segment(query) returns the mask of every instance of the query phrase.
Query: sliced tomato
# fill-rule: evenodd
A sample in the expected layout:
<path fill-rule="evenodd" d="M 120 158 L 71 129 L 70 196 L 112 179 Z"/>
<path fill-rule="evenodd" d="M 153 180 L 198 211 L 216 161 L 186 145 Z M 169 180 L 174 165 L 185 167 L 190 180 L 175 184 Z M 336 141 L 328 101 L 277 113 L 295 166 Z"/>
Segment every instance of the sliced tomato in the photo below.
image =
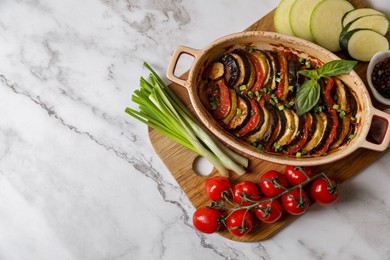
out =
<path fill-rule="evenodd" d="M 321 155 L 327 152 L 330 146 L 336 138 L 337 136 L 337 131 L 339 123 L 339 120 L 338 115 L 336 110 L 332 109 L 328 112 L 331 114 L 332 118 L 332 123 L 333 123 L 329 134 L 325 143 L 322 149 L 318 150 L 316 154 Z"/>
<path fill-rule="evenodd" d="M 226 84 L 224 78 L 219 79 L 221 80 L 216 81 L 215 86 L 217 89 L 217 93 L 214 99 L 216 103 L 215 109 L 213 112 L 215 119 L 219 120 L 225 117 L 229 114 L 231 106 L 230 93 L 229 89 Z"/>
<path fill-rule="evenodd" d="M 252 88 L 251 89 L 252 92 L 260 91 L 260 90 L 262 87 L 264 80 L 264 72 L 260 63 L 258 59 L 252 53 L 248 53 L 248 57 L 250 61 L 253 65 L 255 72 L 255 83 L 254 83 Z"/>
<path fill-rule="evenodd" d="M 304 114 L 305 126 L 302 133 L 302 134 L 296 143 L 288 147 L 287 152 L 288 150 L 288 154 L 292 155 L 295 154 L 302 149 L 308 140 L 309 136 L 309 131 L 311 127 L 312 121 L 312 116 L 308 113 L 306 113 Z"/>
<path fill-rule="evenodd" d="M 261 113 L 259 105 L 257 101 L 253 98 L 251 99 L 249 99 L 251 109 L 250 113 L 251 113 L 250 117 L 247 123 L 238 131 L 236 133 L 239 137 L 244 136 L 254 129 L 259 123 L 260 121 L 260 113 Z"/>
<path fill-rule="evenodd" d="M 278 52 L 277 56 L 279 63 L 279 71 L 276 76 L 278 82 L 275 94 L 278 99 L 281 100 L 285 100 L 288 94 L 288 90 L 289 86 L 288 84 L 287 69 L 288 63 L 287 65 L 287 60 L 283 53 L 279 52 Z"/>
<path fill-rule="evenodd" d="M 335 86 L 335 82 L 334 79 L 330 78 L 327 81 L 324 92 L 324 96 L 326 105 L 327 105 L 328 109 L 333 109 L 333 107 L 335 103 L 332 96 L 331 92 L 334 86 Z"/>

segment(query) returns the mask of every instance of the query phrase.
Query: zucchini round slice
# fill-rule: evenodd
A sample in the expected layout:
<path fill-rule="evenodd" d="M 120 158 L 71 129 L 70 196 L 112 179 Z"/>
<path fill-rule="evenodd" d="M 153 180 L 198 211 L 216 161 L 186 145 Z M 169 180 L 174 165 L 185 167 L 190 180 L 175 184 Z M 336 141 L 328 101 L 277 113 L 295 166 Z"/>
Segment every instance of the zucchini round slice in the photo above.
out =
<path fill-rule="evenodd" d="M 333 52 L 340 51 L 339 40 L 340 34 L 342 30 L 342 26 L 340 22 L 345 13 L 354 9 L 353 5 L 349 2 L 345 0 L 324 0 L 316 6 L 312 13 L 310 20 L 310 29 L 316 43 L 329 50 Z"/>
<path fill-rule="evenodd" d="M 357 29 L 350 31 L 341 37 L 340 38 L 340 44 L 341 48 L 345 51 L 354 59 L 361 61 L 368 62 L 376 52 L 390 49 L 389 48 L 389 43 L 386 37 L 370 29 Z"/>
<path fill-rule="evenodd" d="M 324 0 L 296 0 L 292 6 L 290 12 L 289 21 L 290 19 L 291 28 L 295 36 L 311 41 L 315 40 L 310 29 L 310 19 L 312 12 L 318 3 Z"/>
<path fill-rule="evenodd" d="M 281 0 L 281 1 L 275 10 L 274 17 L 274 24 L 276 32 L 289 35 L 294 35 L 294 34 L 291 28 L 289 17 L 291 8 L 295 1 L 296 0 Z"/>
<path fill-rule="evenodd" d="M 346 13 L 342 18 L 342 26 L 344 27 L 349 23 L 357 18 L 369 15 L 384 15 L 384 14 L 377 10 L 370 8 L 357 8 L 359 9 L 354 9 Z"/>
<path fill-rule="evenodd" d="M 389 20 L 386 16 L 382 15 L 368 15 L 356 19 L 346 25 L 343 29 L 342 34 L 346 34 L 349 31 L 351 31 L 355 29 L 371 29 L 379 33 L 384 36 L 386 35 L 389 30 L 389 26 L 390 24 Z"/>

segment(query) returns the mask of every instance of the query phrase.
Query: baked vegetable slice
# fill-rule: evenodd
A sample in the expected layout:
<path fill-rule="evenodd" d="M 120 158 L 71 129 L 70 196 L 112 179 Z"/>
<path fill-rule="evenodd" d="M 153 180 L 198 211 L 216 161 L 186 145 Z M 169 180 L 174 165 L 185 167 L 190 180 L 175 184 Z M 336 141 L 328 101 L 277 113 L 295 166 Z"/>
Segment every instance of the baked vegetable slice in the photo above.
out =
<path fill-rule="evenodd" d="M 277 7 L 274 14 L 274 24 L 276 32 L 289 35 L 294 35 L 294 34 L 291 28 L 289 14 L 290 16 L 290 11 L 295 1 L 296 0 L 281 0 L 281 1 Z"/>
<path fill-rule="evenodd" d="M 233 87 L 236 83 L 240 75 L 239 65 L 237 60 L 231 55 L 229 54 L 225 54 L 221 59 L 222 64 L 223 62 L 224 68 L 224 77 L 228 86 L 228 87 L 233 88 Z"/>
<path fill-rule="evenodd" d="M 368 62 L 376 52 L 390 49 L 389 48 L 389 43 L 386 37 L 370 29 L 357 29 L 350 31 L 340 37 L 340 44 L 341 48 L 353 58 L 361 61 Z"/>
<path fill-rule="evenodd" d="M 271 116 L 269 111 L 264 106 L 260 106 L 260 109 L 262 109 L 264 118 L 263 123 L 255 132 L 251 133 L 246 137 L 246 141 L 247 141 L 252 144 L 257 144 L 255 143 L 261 140 L 262 140 L 265 134 L 270 127 L 269 128 L 270 122 L 270 118 Z"/>
<path fill-rule="evenodd" d="M 377 10 L 370 8 L 356 8 L 358 9 L 354 9 L 346 13 L 342 18 L 342 26 L 344 27 L 349 23 L 357 18 L 369 15 L 384 15 L 383 13 Z"/>
<path fill-rule="evenodd" d="M 324 0 L 315 7 L 312 13 L 310 20 L 310 28 L 313 38 L 316 43 L 329 50 L 333 52 L 340 51 L 339 39 L 342 28 L 341 21 L 343 16 L 349 11 L 354 9 L 353 5 L 349 2 L 345 0 Z"/>
<path fill-rule="evenodd" d="M 315 40 L 310 29 L 310 19 L 313 11 L 317 4 L 318 4 L 323 0 L 296 0 L 292 6 L 290 11 L 290 15 L 289 20 L 290 20 L 291 28 L 295 36 L 311 41 Z"/>
<path fill-rule="evenodd" d="M 386 16 L 382 15 L 368 15 L 366 16 L 360 17 L 354 20 L 349 23 L 343 28 L 342 33 L 343 34 L 347 33 L 349 31 L 356 29 L 370 29 L 375 31 L 379 33 L 384 36 L 386 35 L 389 30 L 389 20 Z"/>

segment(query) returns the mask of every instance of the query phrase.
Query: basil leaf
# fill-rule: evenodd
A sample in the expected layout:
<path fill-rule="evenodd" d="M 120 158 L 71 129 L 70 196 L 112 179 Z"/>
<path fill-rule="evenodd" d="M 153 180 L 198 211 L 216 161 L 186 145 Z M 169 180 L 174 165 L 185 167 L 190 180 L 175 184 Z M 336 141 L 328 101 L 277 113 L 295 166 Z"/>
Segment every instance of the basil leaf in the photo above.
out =
<path fill-rule="evenodd" d="M 310 111 L 318 102 L 320 96 L 320 92 L 321 88 L 320 85 L 317 80 L 306 80 L 302 85 L 299 90 L 297 94 L 296 103 L 296 109 L 298 116 L 302 115 L 306 112 Z"/>
<path fill-rule="evenodd" d="M 321 66 L 318 70 L 319 77 L 328 77 L 346 74 L 350 73 L 354 67 L 357 63 L 357 61 L 347 60 L 335 60 L 328 62 Z"/>
<path fill-rule="evenodd" d="M 298 72 L 298 73 L 311 79 L 318 79 L 320 78 L 316 70 L 301 70 L 299 71 Z"/>

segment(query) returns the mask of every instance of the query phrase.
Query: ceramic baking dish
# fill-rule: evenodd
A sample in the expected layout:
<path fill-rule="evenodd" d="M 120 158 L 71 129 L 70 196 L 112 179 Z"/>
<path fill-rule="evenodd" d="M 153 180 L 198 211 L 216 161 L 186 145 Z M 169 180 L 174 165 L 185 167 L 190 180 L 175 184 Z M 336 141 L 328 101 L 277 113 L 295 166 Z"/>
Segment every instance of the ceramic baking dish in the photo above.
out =
<path fill-rule="evenodd" d="M 379 151 L 383 151 L 389 146 L 390 138 L 390 132 L 387 131 L 390 119 L 390 115 L 377 109 L 372 105 L 369 93 L 364 84 L 356 72 L 352 71 L 349 75 L 343 75 L 339 77 L 355 94 L 358 105 L 358 110 L 356 116 L 358 127 L 354 138 L 344 145 L 339 148 L 334 150 L 323 156 L 311 157 L 296 157 L 280 154 L 276 154 L 264 152 L 249 144 L 236 138 L 221 127 L 203 105 L 199 96 L 198 89 L 202 73 L 207 66 L 213 61 L 221 57 L 226 50 L 239 46 L 244 46 L 249 45 L 262 50 L 286 50 L 291 51 L 304 58 L 315 58 L 321 63 L 325 63 L 332 60 L 339 59 L 335 54 L 311 42 L 294 37 L 271 32 L 261 31 L 246 32 L 233 34 L 221 38 L 211 43 L 203 49 L 195 49 L 184 46 L 177 46 L 173 53 L 167 71 L 167 78 L 171 81 L 186 88 L 193 108 L 197 116 L 207 129 L 227 145 L 249 156 L 275 163 L 302 166 L 317 165 L 329 163 L 345 157 L 360 148 L 364 148 Z M 185 79 L 175 75 L 175 70 L 180 58 L 184 54 L 191 55 L 194 59 L 190 69 L 188 75 Z M 379 143 L 370 142 L 367 138 L 374 117 L 380 119 L 384 128 L 384 133 Z"/>

